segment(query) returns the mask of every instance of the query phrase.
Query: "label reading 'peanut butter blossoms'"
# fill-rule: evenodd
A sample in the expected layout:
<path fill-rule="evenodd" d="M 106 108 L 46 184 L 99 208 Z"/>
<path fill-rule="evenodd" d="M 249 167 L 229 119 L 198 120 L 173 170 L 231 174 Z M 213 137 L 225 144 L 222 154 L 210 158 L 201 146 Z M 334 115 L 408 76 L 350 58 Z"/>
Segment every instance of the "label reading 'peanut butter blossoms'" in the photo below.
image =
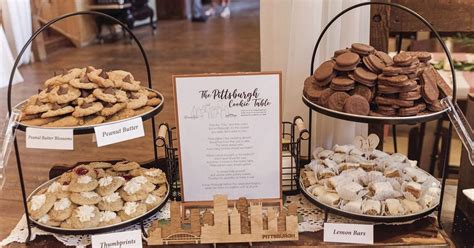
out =
<path fill-rule="evenodd" d="M 27 128 L 26 133 L 26 147 L 29 148 L 44 149 L 67 150 L 73 150 L 73 129 L 51 129 L 31 128 Z"/>
<path fill-rule="evenodd" d="M 108 125 L 104 125 L 100 126 L 94 128 L 98 148 L 99 147 L 120 142 L 136 138 L 143 137 L 144 133 L 143 123 L 141 118 L 136 118 L 131 120 Z"/>

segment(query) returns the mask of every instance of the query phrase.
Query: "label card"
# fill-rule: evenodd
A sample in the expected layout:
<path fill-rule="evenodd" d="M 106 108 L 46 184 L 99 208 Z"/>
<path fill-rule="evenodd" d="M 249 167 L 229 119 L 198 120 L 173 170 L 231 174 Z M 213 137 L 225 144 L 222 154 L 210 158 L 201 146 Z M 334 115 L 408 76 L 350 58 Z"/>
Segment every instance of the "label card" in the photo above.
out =
<path fill-rule="evenodd" d="M 31 128 L 30 127 L 26 129 L 26 147 L 29 148 L 44 149 L 67 150 L 74 150 L 74 146 L 73 129 L 53 129 Z"/>
<path fill-rule="evenodd" d="M 176 117 L 178 124 L 180 170 L 182 182 L 182 196 L 184 202 L 207 202 L 212 201 L 215 194 L 227 194 L 230 200 L 235 200 L 242 196 L 251 199 L 264 199 L 278 201 L 281 197 L 281 91 L 281 73 L 258 73 L 206 74 L 174 77 L 174 86 L 176 101 Z"/>
<path fill-rule="evenodd" d="M 116 143 L 141 137 L 145 136 L 144 131 L 143 122 L 141 118 L 135 118 L 130 120 L 108 125 L 104 125 L 98 126 L 94 128 L 95 132 L 95 138 L 97 142 L 97 146 L 100 147 Z"/>
<path fill-rule="evenodd" d="M 92 235 L 91 238 L 92 248 L 102 248 L 113 247 L 128 248 L 143 247 L 142 242 L 142 235 L 140 230 L 133 230 L 135 231 L 130 231 L 113 233 L 96 235 Z"/>
<path fill-rule="evenodd" d="M 365 244 L 373 244 L 374 240 L 374 230 L 373 225 L 359 224 L 351 224 L 329 223 L 324 223 L 324 242 L 350 243 Z"/>

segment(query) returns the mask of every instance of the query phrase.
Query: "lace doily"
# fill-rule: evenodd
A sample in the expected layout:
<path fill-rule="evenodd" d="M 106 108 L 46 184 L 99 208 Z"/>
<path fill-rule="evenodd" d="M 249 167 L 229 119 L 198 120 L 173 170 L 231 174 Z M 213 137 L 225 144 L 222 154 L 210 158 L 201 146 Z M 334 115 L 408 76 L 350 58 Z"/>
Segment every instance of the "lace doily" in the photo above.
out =
<path fill-rule="evenodd" d="M 85 247 L 91 244 L 90 235 L 66 235 L 56 234 L 44 231 L 35 227 L 31 229 L 32 233 L 30 239 L 33 240 L 40 235 L 52 235 L 59 241 L 63 244 L 67 246 Z M 25 243 L 28 235 L 28 231 L 26 221 L 26 217 L 24 214 L 10 234 L 9 236 L 0 242 L 0 247 L 3 247 L 11 243 L 16 242 L 21 243 Z M 153 221 L 161 219 L 170 219 L 170 205 L 168 202 L 163 208 L 154 215 L 148 218 L 144 221 L 144 225 L 147 230 Z M 127 231 L 134 230 L 140 230 L 141 228 L 140 224 L 137 224 L 113 231 L 116 232 Z"/>
<path fill-rule="evenodd" d="M 296 202 L 298 206 L 299 224 L 298 232 L 315 232 L 323 230 L 324 218 L 324 211 L 320 209 L 307 200 L 303 195 L 300 194 L 286 197 L 286 203 Z M 32 230 L 31 240 L 33 240 L 39 235 L 52 235 L 59 241 L 65 245 L 69 246 L 84 247 L 91 244 L 90 235 L 64 235 L 47 232 L 34 227 Z M 28 233 L 26 226 L 26 218 L 24 214 L 23 216 L 16 226 L 7 238 L 0 242 L 0 247 L 5 246 L 13 242 L 25 243 Z M 162 208 L 163 209 L 144 221 L 145 228 L 149 227 L 153 221 L 160 219 L 170 219 L 170 204 L 168 203 Z M 336 223 L 348 223 L 371 224 L 388 224 L 386 223 L 377 223 L 367 222 L 350 219 L 333 214 L 329 214 L 327 222 Z M 121 229 L 114 231 L 116 232 L 134 230 L 141 230 L 140 224 L 137 224 Z M 412 223 L 413 221 L 400 223 L 391 223 L 396 225 Z M 436 217 L 432 214 L 427 216 Z"/>

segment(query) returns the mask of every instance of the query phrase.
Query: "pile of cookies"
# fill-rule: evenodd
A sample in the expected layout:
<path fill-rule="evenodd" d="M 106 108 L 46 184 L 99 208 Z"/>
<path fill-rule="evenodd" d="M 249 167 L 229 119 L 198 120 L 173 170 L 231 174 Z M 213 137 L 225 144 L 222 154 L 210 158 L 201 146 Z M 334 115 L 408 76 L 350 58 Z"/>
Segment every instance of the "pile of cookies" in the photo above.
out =
<path fill-rule="evenodd" d="M 83 229 L 107 226 L 117 224 L 143 215 L 162 203 L 168 189 L 166 175 L 160 169 L 154 168 L 147 169 L 142 167 L 137 162 L 122 161 L 114 164 L 106 162 L 94 162 L 77 166 L 58 177 L 50 184 L 39 190 L 28 199 L 28 210 L 31 218 L 44 225 L 69 229 Z"/>
<path fill-rule="evenodd" d="M 441 111 L 442 109 L 439 99 L 452 94 L 450 87 L 430 64 L 431 54 L 427 52 L 401 52 L 392 58 L 386 53 L 375 50 L 372 46 L 360 43 L 355 43 L 349 48 L 336 51 L 332 59 L 324 62 L 315 70 L 314 74 L 305 80 L 303 94 L 314 103 L 337 111 L 360 115 L 383 116 L 412 116 Z"/>
<path fill-rule="evenodd" d="M 44 82 L 45 89 L 40 89 L 38 94 L 32 95 L 22 107 L 22 114 L 20 120 L 23 124 L 33 126 L 56 127 L 68 127 L 99 124 L 105 122 L 115 121 L 143 114 L 151 111 L 162 102 L 157 93 L 141 86 L 139 81 L 135 80 L 131 73 L 123 70 L 115 70 L 107 72 L 102 69 L 97 69 L 89 65 L 87 68 L 73 68 L 49 79 Z"/>
<path fill-rule="evenodd" d="M 403 216 L 423 212 L 438 205 L 441 190 L 439 181 L 418 167 L 415 161 L 408 160 L 404 154 L 395 153 L 390 155 L 380 150 L 375 150 L 368 155 L 351 145 L 336 145 L 330 150 L 318 147 L 313 153 L 314 160 L 301 171 L 301 181 L 306 192 L 325 205 L 359 215 L 384 216 Z"/>

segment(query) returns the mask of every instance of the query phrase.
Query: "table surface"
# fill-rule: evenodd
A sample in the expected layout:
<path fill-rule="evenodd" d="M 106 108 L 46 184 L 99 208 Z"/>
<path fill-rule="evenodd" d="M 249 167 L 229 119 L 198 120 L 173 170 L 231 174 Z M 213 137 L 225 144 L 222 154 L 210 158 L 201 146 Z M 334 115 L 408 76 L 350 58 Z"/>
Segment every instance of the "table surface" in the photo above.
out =
<path fill-rule="evenodd" d="M 453 243 L 447 236 L 445 232 L 437 227 L 434 218 L 426 218 L 410 224 L 400 225 L 376 225 L 374 229 L 374 247 L 389 246 L 418 246 L 441 247 L 456 247 Z M 367 245 L 332 243 L 327 243 L 323 242 L 323 231 L 317 232 L 305 232 L 300 234 L 299 240 L 295 241 L 273 242 L 261 242 L 252 244 L 253 247 L 312 247 L 316 246 L 335 247 L 367 247 Z M 40 236 L 27 247 L 63 247 L 63 245 L 51 236 Z M 240 244 L 219 244 L 219 247 L 249 247 L 248 243 Z M 25 244 L 14 243 L 6 247 L 25 247 Z M 196 247 L 196 245 L 171 245 L 167 247 Z M 209 247 L 212 245 L 201 245 L 198 247 Z"/>

